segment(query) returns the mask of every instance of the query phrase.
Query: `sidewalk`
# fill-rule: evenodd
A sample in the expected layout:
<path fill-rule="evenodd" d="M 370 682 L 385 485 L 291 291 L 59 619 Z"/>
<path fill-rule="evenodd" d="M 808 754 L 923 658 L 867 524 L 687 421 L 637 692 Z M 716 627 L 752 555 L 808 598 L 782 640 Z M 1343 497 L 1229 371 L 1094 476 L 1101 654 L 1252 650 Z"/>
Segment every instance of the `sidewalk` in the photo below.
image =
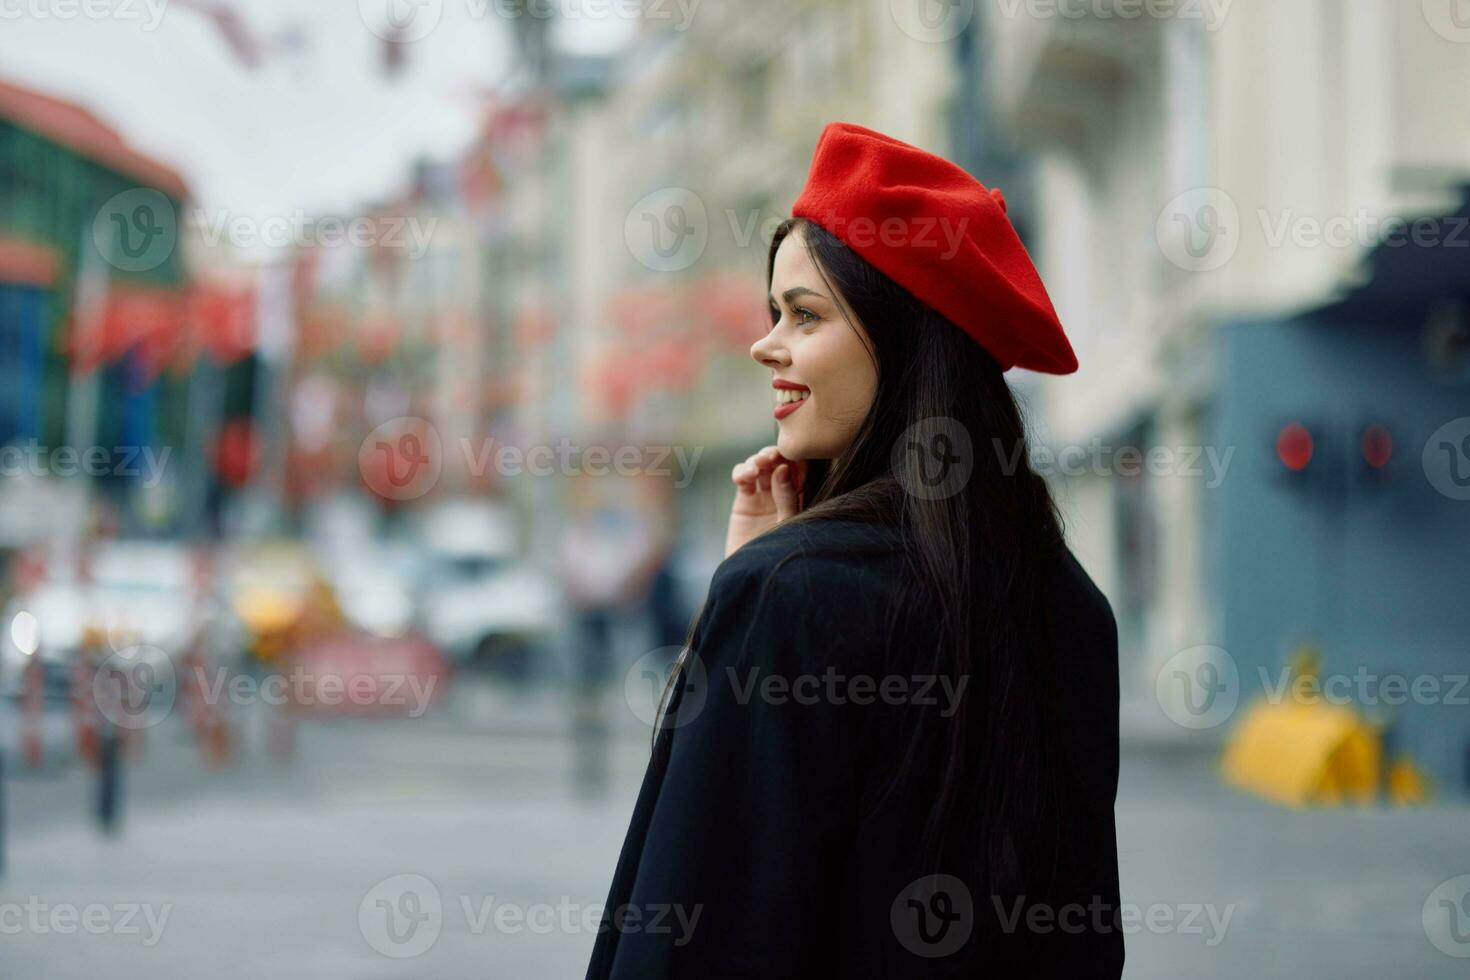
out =
<path fill-rule="evenodd" d="M 112 978 L 392 978 L 575 977 L 582 974 L 600 910 L 648 755 L 642 736 L 607 739 L 611 796 L 585 803 L 576 794 L 577 748 L 563 726 L 554 737 L 525 730 L 489 735 L 430 718 L 304 725 L 295 763 L 277 766 L 252 741 L 239 769 L 206 773 L 191 746 L 160 736 L 126 779 L 122 836 L 100 839 L 87 817 L 88 774 L 74 770 L 53 779 L 9 779 L 8 875 L 0 880 L 4 980 L 96 975 Z M 1412 810 L 1373 808 L 1296 812 L 1282 810 L 1220 785 L 1209 753 L 1125 748 L 1116 813 L 1123 900 L 1134 912 L 1126 976 L 1140 980 L 1272 978 L 1464 978 L 1466 963 L 1438 951 L 1426 937 L 1422 913 L 1438 885 L 1470 872 L 1470 806 L 1447 804 Z M 90 915 L 102 928 L 98 935 L 79 927 Z"/>
<path fill-rule="evenodd" d="M 480 804 L 347 803 L 329 808 L 215 801 L 135 821 L 123 840 L 105 841 L 83 826 L 58 829 L 30 839 L 13 857 L 9 876 L 0 883 L 0 905 L 41 901 L 41 928 L 4 936 L 6 978 L 105 976 L 112 980 L 200 977 L 222 980 L 421 977 L 427 980 L 481 980 L 486 976 L 575 977 L 584 969 L 595 935 L 581 929 L 581 910 L 603 902 L 630 804 L 624 800 L 583 807 L 563 802 Z M 419 955 L 396 960 L 375 949 L 399 950 L 386 936 L 382 910 L 366 899 L 384 881 L 395 904 L 393 877 L 421 875 L 438 895 L 438 937 Z M 526 914 L 534 906 L 572 906 L 574 928 L 535 932 L 483 914 L 487 902 L 492 910 L 505 902 Z M 79 929 L 65 934 L 53 915 L 70 907 L 82 918 L 90 907 L 110 910 L 110 930 L 96 936 Z"/>

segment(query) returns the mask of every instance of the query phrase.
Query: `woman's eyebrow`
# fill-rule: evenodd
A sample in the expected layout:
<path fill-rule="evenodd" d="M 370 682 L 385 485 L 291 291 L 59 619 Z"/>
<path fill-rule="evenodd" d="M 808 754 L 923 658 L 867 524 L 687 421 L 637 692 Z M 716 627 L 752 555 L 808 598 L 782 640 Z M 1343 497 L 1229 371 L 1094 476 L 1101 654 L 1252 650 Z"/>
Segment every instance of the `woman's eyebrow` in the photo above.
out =
<path fill-rule="evenodd" d="M 782 299 L 788 304 L 794 299 L 803 295 L 810 295 L 825 299 L 823 295 L 815 291 L 803 286 L 795 286 L 785 290 L 782 294 Z M 767 296 L 773 304 L 775 298 Z"/>

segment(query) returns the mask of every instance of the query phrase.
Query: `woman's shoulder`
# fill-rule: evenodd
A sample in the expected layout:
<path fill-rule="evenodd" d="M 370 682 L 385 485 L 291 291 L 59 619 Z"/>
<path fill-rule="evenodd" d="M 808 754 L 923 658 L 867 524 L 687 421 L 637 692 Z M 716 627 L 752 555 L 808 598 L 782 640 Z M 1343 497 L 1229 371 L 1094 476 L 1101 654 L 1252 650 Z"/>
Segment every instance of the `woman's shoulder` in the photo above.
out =
<path fill-rule="evenodd" d="M 1056 618 L 1073 625 L 1086 625 L 1103 633 L 1111 633 L 1115 644 L 1117 628 L 1114 612 L 1108 599 L 1070 548 L 1064 546 L 1051 564 L 1051 588 L 1048 593 L 1056 611 Z"/>
<path fill-rule="evenodd" d="M 753 539 L 724 559 L 715 571 L 712 587 L 733 585 L 753 578 L 762 581 L 777 579 L 787 583 L 819 576 L 825 581 L 880 588 L 889 583 L 887 577 L 897 572 L 904 557 L 904 539 L 896 527 L 866 523 L 848 519 L 833 518 L 804 521 L 788 521 Z"/>
<path fill-rule="evenodd" d="M 790 521 L 744 544 L 716 567 L 706 602 L 712 628 L 776 629 L 811 640 L 839 636 L 849 648 L 888 633 L 904 579 L 902 539 L 897 531 L 847 520 Z"/>

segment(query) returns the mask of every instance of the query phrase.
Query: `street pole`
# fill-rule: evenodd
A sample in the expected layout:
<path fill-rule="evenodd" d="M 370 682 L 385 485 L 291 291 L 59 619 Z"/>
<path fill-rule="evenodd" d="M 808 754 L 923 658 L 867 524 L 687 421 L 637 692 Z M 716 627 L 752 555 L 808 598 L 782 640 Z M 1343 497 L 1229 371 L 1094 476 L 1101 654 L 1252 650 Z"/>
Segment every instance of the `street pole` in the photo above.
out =
<path fill-rule="evenodd" d="M 100 759 L 97 804 L 97 813 L 100 829 L 109 836 L 116 835 L 120 785 L 120 741 L 117 726 L 110 723 L 105 726 L 100 746 Z"/>
<path fill-rule="evenodd" d="M 98 776 L 96 803 L 96 811 L 100 829 L 109 836 L 116 835 L 121 786 L 121 727 L 115 719 L 123 709 L 126 693 L 123 686 L 131 681 L 118 668 L 111 668 L 98 695 L 107 699 L 112 710 L 101 710 Z"/>
<path fill-rule="evenodd" d="M 3 745 L 0 745 L 0 880 L 3 880 L 5 871 L 5 836 L 7 813 L 5 793 L 5 762 Z"/>

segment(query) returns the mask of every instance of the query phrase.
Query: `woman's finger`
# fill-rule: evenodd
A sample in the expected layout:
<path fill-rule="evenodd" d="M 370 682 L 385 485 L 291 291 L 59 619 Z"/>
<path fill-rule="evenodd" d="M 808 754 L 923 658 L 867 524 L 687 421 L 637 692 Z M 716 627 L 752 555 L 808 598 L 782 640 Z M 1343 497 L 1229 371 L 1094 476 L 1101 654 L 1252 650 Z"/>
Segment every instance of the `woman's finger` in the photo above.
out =
<path fill-rule="evenodd" d="M 747 463 L 742 463 L 735 466 L 732 470 L 732 479 L 739 493 L 746 494 L 753 494 L 757 492 L 756 481 L 756 470 Z"/>
<path fill-rule="evenodd" d="M 800 503 L 798 490 L 795 484 L 793 475 L 795 467 L 790 463 L 782 463 L 775 468 L 773 479 L 773 493 L 778 519 L 783 520 L 793 516 L 800 512 Z"/>

